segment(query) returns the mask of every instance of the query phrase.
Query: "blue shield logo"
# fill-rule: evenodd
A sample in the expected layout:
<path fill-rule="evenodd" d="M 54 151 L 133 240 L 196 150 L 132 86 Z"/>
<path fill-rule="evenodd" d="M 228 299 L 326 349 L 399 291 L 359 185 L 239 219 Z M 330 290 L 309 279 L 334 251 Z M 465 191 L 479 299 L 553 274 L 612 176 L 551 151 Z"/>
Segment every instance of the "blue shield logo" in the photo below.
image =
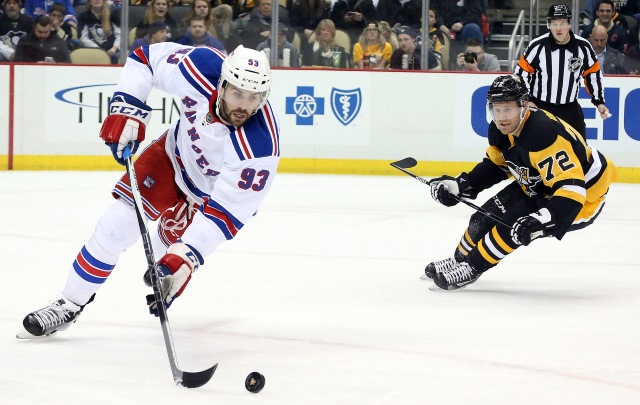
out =
<path fill-rule="evenodd" d="M 358 114 L 362 103 L 362 97 L 360 88 L 349 90 L 344 90 L 332 88 L 331 95 L 331 104 L 332 110 L 337 119 L 345 126 L 352 122 Z"/>

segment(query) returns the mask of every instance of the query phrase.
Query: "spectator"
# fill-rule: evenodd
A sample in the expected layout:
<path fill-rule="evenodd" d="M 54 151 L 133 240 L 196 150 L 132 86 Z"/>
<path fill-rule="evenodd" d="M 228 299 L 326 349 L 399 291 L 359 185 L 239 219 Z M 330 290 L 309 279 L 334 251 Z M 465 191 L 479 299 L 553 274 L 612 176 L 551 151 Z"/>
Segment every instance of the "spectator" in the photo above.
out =
<path fill-rule="evenodd" d="M 38 15 L 45 15 L 49 13 L 51 5 L 55 2 L 58 2 L 63 4 L 65 8 L 65 15 L 63 21 L 68 23 L 72 26 L 77 28 L 77 15 L 73 5 L 72 0 L 25 0 L 24 7 L 24 14 L 35 20 Z"/>
<path fill-rule="evenodd" d="M 449 49 L 445 47 L 446 40 L 444 39 L 445 33 L 436 27 L 437 15 L 435 9 L 432 7 L 430 7 L 429 12 L 429 46 L 435 53 L 438 58 L 443 61 L 448 61 Z M 443 64 L 442 69 L 446 70 L 450 67 Z M 444 55 L 445 51 L 448 54 Z"/>
<path fill-rule="evenodd" d="M 300 67 L 300 56 L 294 45 L 286 40 L 286 37 L 288 29 L 284 24 L 278 22 L 278 66 L 285 67 Z M 259 51 L 264 51 L 270 58 L 271 47 L 272 49 L 270 36 L 268 39 L 258 44 L 257 49 Z"/>
<path fill-rule="evenodd" d="M 120 21 L 117 15 L 111 13 L 110 7 L 105 2 L 105 0 L 88 0 L 88 9 L 79 16 L 79 21 L 78 25 L 80 33 L 80 46 L 86 48 L 101 48 L 107 52 L 110 57 L 113 64 L 117 64 L 120 54 L 119 50 L 121 33 L 120 28 Z"/>
<path fill-rule="evenodd" d="M 485 52 L 481 43 L 474 38 L 470 38 L 465 44 L 465 51 L 457 55 L 457 70 L 462 71 L 471 72 L 488 71 L 499 72 L 501 69 L 498 59 L 496 55 Z"/>
<path fill-rule="evenodd" d="M 640 12 L 640 0 L 635 0 L 625 1 L 615 0 L 615 11 L 612 17 L 613 22 L 621 25 L 628 30 L 629 26 L 627 21 L 624 17 L 624 15 L 633 17 L 637 20 L 640 20 L 640 15 L 635 15 Z M 597 18 L 596 11 L 601 0 L 586 0 L 582 9 L 579 14 L 579 22 L 581 26 L 587 26 L 593 23 L 595 18 Z"/>
<path fill-rule="evenodd" d="M 318 23 L 313 40 L 310 44 L 310 52 L 306 52 L 303 56 L 303 65 L 308 66 L 321 66 L 339 68 L 347 68 L 348 51 L 343 47 L 338 45 L 335 41 L 336 31 L 336 27 L 333 21 L 329 19 L 324 19 Z"/>
<path fill-rule="evenodd" d="M 432 0 L 430 4 L 432 4 L 438 15 L 442 18 L 443 24 L 438 28 L 454 39 L 458 49 L 461 49 L 463 44 L 470 38 L 476 38 L 482 45 L 484 42 L 484 37 L 482 33 L 482 21 L 483 7 L 482 0 Z"/>
<path fill-rule="evenodd" d="M 79 42 L 76 28 L 72 26 L 67 22 L 63 21 L 65 12 L 64 5 L 60 3 L 53 3 L 49 12 L 49 16 L 51 20 L 53 34 L 59 36 L 67 45 L 70 51 L 71 51 L 79 47 Z"/>
<path fill-rule="evenodd" d="M 602 0 L 598 5 L 596 11 L 597 18 L 593 23 L 583 28 L 580 32 L 580 34 L 583 38 L 588 39 L 594 26 L 604 26 L 608 32 L 608 46 L 617 50 L 625 54 L 629 39 L 628 32 L 620 23 L 616 23 L 612 20 L 615 13 L 615 6 L 613 0 Z"/>
<path fill-rule="evenodd" d="M 168 35 L 169 30 L 165 23 L 160 21 L 155 21 L 149 25 L 148 32 L 143 38 L 136 38 L 131 47 L 130 48 L 130 52 L 132 52 L 136 49 L 141 46 L 146 46 L 167 41 Z"/>
<path fill-rule="evenodd" d="M 217 38 L 217 32 L 213 23 L 213 15 L 211 6 L 208 0 L 194 0 L 190 5 L 190 9 L 188 13 L 184 16 L 181 22 L 180 31 L 183 35 L 187 33 L 190 23 L 192 17 L 196 15 L 202 16 L 204 19 L 205 27 L 208 33 Z"/>
<path fill-rule="evenodd" d="M 148 32 L 149 25 L 155 21 L 159 21 L 164 22 L 167 27 L 169 27 L 168 40 L 175 40 L 178 36 L 179 31 L 177 22 L 170 14 L 170 5 L 168 0 L 151 0 L 148 4 L 148 8 L 140 22 L 136 26 L 136 38 L 143 38 Z"/>
<path fill-rule="evenodd" d="M 33 32 L 20 39 L 15 51 L 14 62 L 21 62 L 54 63 L 71 63 L 69 51 L 64 41 L 56 35 L 52 35 L 51 28 L 51 21 L 49 17 L 45 15 L 40 15 L 36 17 L 33 27 Z"/>
<path fill-rule="evenodd" d="M 422 0 L 379 0 L 377 7 L 377 17 L 379 21 L 386 21 L 392 26 L 409 26 L 415 28 L 421 28 L 421 20 Z"/>
<path fill-rule="evenodd" d="M 235 49 L 239 43 L 231 34 L 231 28 L 233 15 L 233 11 L 231 6 L 227 4 L 222 4 L 212 8 L 213 24 L 217 34 L 217 39 L 221 41 L 225 47 L 225 49 Z"/>
<path fill-rule="evenodd" d="M 579 132 L 586 141 L 586 128 L 583 111 L 577 100 L 580 86 L 580 80 L 584 80 L 588 92 L 591 96 L 591 103 L 597 107 L 600 117 L 604 120 L 610 116 L 604 100 L 604 86 L 598 60 L 589 41 L 573 34 L 571 30 L 571 10 L 564 4 L 554 4 L 548 9 L 547 22 L 550 32 L 533 39 L 519 60 L 514 73 L 522 78 L 529 91 L 531 105 L 548 111 L 561 118 Z"/>
<path fill-rule="evenodd" d="M 394 30 L 387 21 L 379 21 L 378 25 L 383 36 L 388 43 L 392 46 L 392 51 L 398 49 L 399 45 L 397 36 Z"/>
<path fill-rule="evenodd" d="M 390 64 L 390 69 L 417 70 L 421 70 L 421 43 L 418 30 L 411 27 L 400 27 L 397 36 L 399 44 L 399 48 L 392 52 Z M 429 50 L 428 59 L 428 70 L 441 70 L 441 67 L 435 54 L 432 50 Z"/>
<path fill-rule="evenodd" d="M 232 35 L 246 47 L 256 49 L 258 45 L 270 36 L 271 26 L 272 0 L 258 0 L 258 5 L 248 14 L 237 19 L 232 25 Z M 283 23 L 286 27 L 289 25 L 288 13 L 283 13 L 281 7 L 279 14 L 279 22 Z M 293 37 L 293 31 L 286 37 L 291 41 Z"/>
<path fill-rule="evenodd" d="M 588 39 L 591 44 L 592 45 L 598 59 L 602 73 L 613 74 L 626 74 L 628 73 L 625 67 L 625 55 L 606 44 L 608 41 L 608 36 L 606 28 L 600 25 L 596 25 L 593 29 Z"/>
<path fill-rule="evenodd" d="M 329 18 L 330 14 L 330 3 L 325 0 L 293 0 L 293 1 L 290 11 L 290 25 L 301 37 L 302 42 L 304 44 L 302 51 L 304 53 L 309 38 L 315 30 L 318 24 L 321 20 Z"/>
<path fill-rule="evenodd" d="M 365 27 L 371 22 L 378 20 L 377 15 L 376 8 L 371 0 L 338 0 L 334 3 L 330 14 L 330 18 L 334 23 L 336 28 L 343 30 L 348 33 L 352 43 L 356 42 Z"/>
<path fill-rule="evenodd" d="M 640 26 L 637 26 L 633 31 L 633 38 L 632 45 L 629 46 L 625 55 L 625 67 L 629 74 L 636 75 L 640 74 Z"/>
<path fill-rule="evenodd" d="M 358 69 L 384 69 L 390 62 L 392 51 L 391 46 L 383 37 L 377 23 L 370 23 L 363 31 L 358 41 L 353 48 L 353 58 L 354 66 Z"/>
<path fill-rule="evenodd" d="M 3 0 L 2 4 L 4 12 L 0 14 L 0 62 L 7 61 L 12 61 L 18 41 L 32 32 L 32 23 L 31 18 L 20 13 L 21 4 L 19 0 Z"/>
<path fill-rule="evenodd" d="M 235 20 L 241 17 L 246 14 L 250 13 L 259 7 L 259 0 L 212 0 L 212 5 L 214 8 L 221 4 L 229 4 L 232 8 L 233 14 L 232 18 Z"/>
<path fill-rule="evenodd" d="M 225 51 L 224 45 L 207 31 L 205 17 L 198 15 L 194 15 L 189 22 L 188 32 L 182 37 L 175 42 L 185 45 L 196 46 L 206 46 L 218 49 L 222 51 Z"/>

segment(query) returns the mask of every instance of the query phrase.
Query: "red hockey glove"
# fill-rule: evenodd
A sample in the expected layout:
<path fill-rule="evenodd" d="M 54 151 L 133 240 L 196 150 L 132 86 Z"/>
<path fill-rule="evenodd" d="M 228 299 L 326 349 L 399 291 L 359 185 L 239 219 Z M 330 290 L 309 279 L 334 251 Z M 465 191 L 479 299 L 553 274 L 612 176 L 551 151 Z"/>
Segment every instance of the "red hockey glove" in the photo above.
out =
<path fill-rule="evenodd" d="M 100 136 L 110 148 L 116 161 L 124 166 L 125 161 L 122 155 L 124 147 L 129 144 L 133 144 L 132 150 L 132 154 L 135 153 L 139 145 L 145 138 L 145 130 L 150 118 L 150 113 L 151 109 L 145 105 L 146 109 L 129 104 L 123 101 L 113 101 L 110 106 L 110 114 L 104 121 L 100 131 Z"/>
<path fill-rule="evenodd" d="M 192 273 L 196 271 L 203 262 L 202 256 L 194 249 L 183 243 L 176 243 L 169 247 L 166 254 L 159 260 L 157 266 L 163 298 L 168 309 L 176 298 L 181 295 L 184 290 L 191 279 Z M 146 296 L 149 309 L 151 314 L 158 316 L 158 311 L 153 293 Z"/>

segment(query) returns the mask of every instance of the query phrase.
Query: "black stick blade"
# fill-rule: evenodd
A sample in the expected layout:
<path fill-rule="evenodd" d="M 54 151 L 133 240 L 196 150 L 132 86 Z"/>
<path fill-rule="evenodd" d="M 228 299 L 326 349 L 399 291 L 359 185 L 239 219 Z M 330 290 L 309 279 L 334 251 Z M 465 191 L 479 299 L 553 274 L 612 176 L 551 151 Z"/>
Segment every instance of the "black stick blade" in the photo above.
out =
<path fill-rule="evenodd" d="M 215 364 L 214 366 L 206 370 L 198 372 L 183 372 L 182 377 L 182 381 L 178 383 L 185 387 L 190 388 L 197 388 L 202 386 L 208 382 L 212 377 L 217 368 L 218 364 Z"/>
<path fill-rule="evenodd" d="M 406 169 L 414 167 L 417 165 L 417 160 L 411 157 L 408 157 L 401 160 L 394 162 L 393 161 L 390 165 L 398 168 L 402 168 Z"/>

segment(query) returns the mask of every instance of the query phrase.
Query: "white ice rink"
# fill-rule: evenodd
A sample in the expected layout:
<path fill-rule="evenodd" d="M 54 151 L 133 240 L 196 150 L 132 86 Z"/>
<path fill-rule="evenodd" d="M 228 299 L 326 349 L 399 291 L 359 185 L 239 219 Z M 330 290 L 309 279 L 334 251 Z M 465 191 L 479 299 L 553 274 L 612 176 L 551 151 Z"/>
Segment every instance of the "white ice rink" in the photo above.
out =
<path fill-rule="evenodd" d="M 638 247 L 640 185 L 614 184 L 601 217 L 588 229 L 567 235 L 563 241 L 540 240 L 514 253 L 468 288 L 457 292 L 430 291 L 419 277 L 428 262 L 451 255 L 473 209 L 463 205 L 445 209 L 432 201 L 427 187 L 408 177 L 370 177 L 279 174 L 259 215 L 249 222 L 234 240 L 223 245 L 198 272 L 182 297 L 168 310 L 179 362 L 184 371 L 198 371 L 220 363 L 212 380 L 202 388 L 189 390 L 173 383 L 158 319 L 148 314 L 144 298 L 148 291 L 141 280 L 146 266 L 141 242 L 124 254 L 113 273 L 72 329 L 40 341 L 18 341 L 14 335 L 26 313 L 44 306 L 64 284 L 69 266 L 90 234 L 99 215 L 111 203 L 110 190 L 119 172 L 0 172 L 0 286 L 0 404 L 172 404 L 285 404 L 289 405 L 376 404 L 640 404 L 640 255 Z M 266 388 L 257 395 L 244 389 L 245 376 L 254 370 L 266 375 Z M 491 196 L 483 192 L 478 202 Z"/>

